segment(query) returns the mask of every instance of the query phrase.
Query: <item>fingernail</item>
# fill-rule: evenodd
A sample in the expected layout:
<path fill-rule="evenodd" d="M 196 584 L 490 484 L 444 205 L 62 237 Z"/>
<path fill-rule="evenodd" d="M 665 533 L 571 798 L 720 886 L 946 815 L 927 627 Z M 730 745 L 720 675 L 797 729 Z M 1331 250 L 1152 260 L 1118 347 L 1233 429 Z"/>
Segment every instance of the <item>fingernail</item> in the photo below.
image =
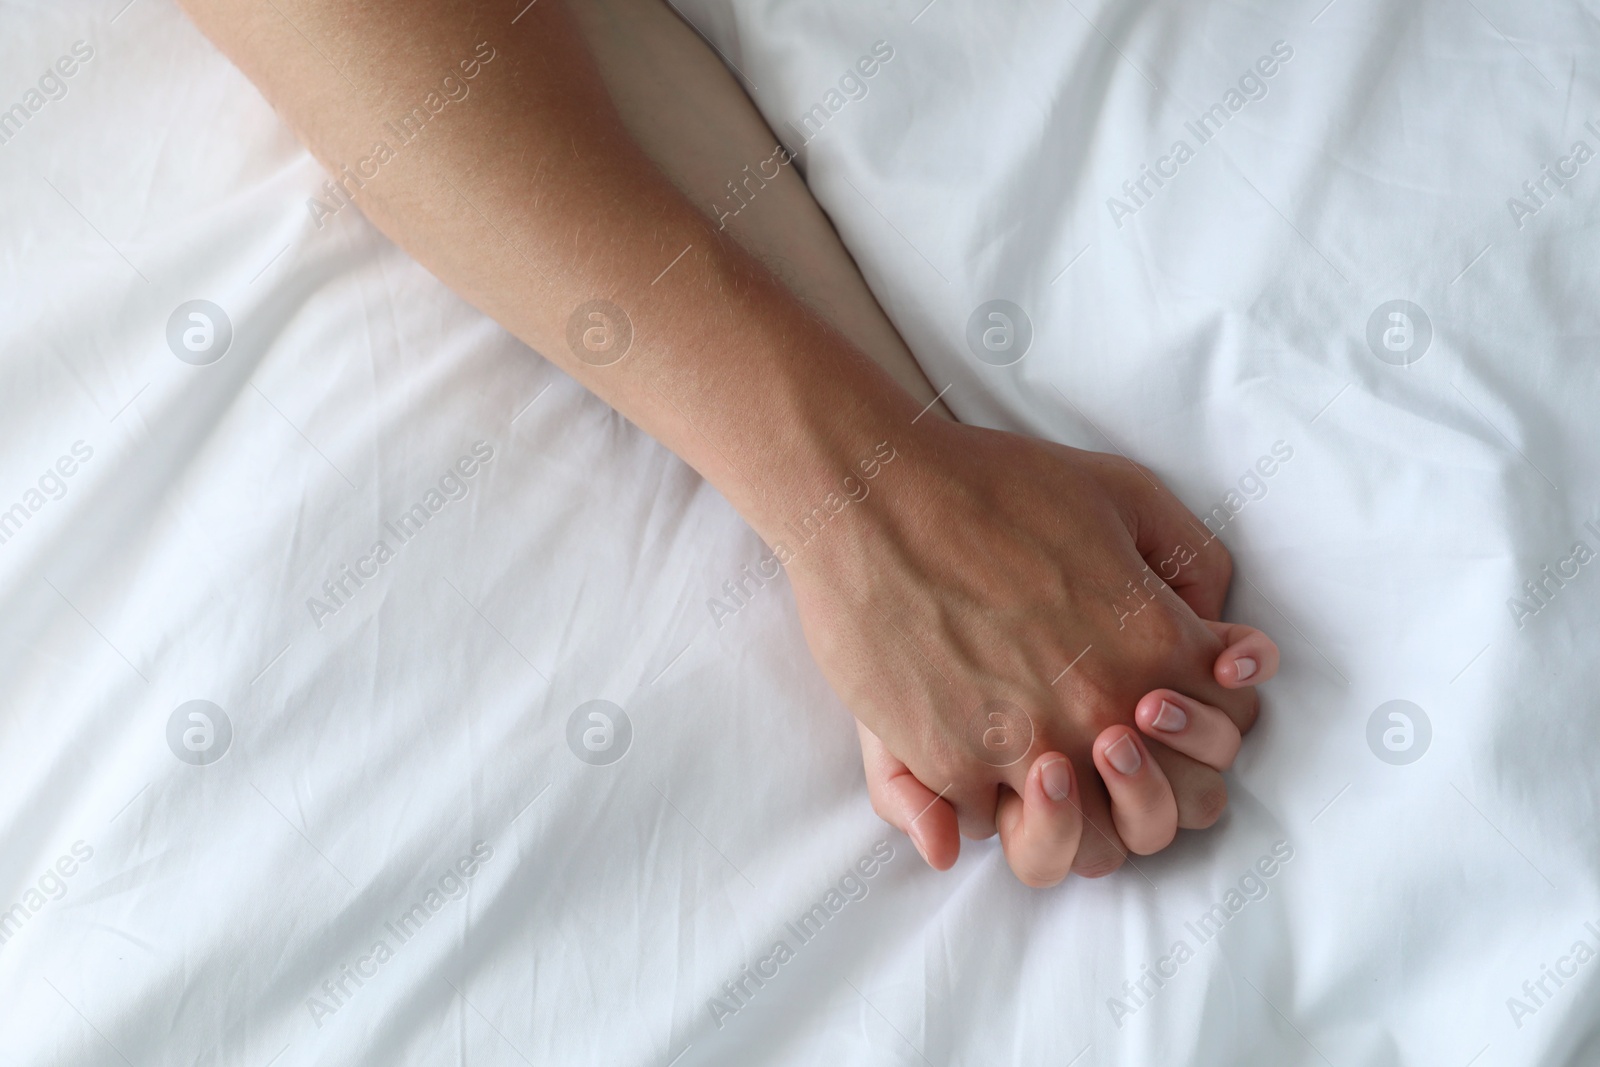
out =
<path fill-rule="evenodd" d="M 1257 663 L 1253 658 L 1241 657 L 1235 660 L 1236 680 L 1242 682 L 1253 676 L 1257 669 Z"/>
<path fill-rule="evenodd" d="M 1183 729 L 1187 724 L 1187 715 L 1180 707 L 1169 701 L 1163 701 L 1157 713 L 1152 722 L 1153 727 L 1164 732 L 1175 733 Z"/>
<path fill-rule="evenodd" d="M 1130 735 L 1124 734 L 1120 739 L 1114 742 L 1105 749 L 1106 757 L 1116 771 L 1125 776 L 1131 776 L 1139 770 L 1142 760 L 1138 748 Z"/>
<path fill-rule="evenodd" d="M 908 834 L 914 846 L 925 862 L 931 867 L 932 865 L 925 849 L 917 834 L 913 832 Z"/>
<path fill-rule="evenodd" d="M 1057 803 L 1067 802 L 1070 793 L 1071 777 L 1068 762 L 1065 758 L 1058 758 L 1050 761 L 1041 768 L 1041 783 L 1047 796 Z"/>

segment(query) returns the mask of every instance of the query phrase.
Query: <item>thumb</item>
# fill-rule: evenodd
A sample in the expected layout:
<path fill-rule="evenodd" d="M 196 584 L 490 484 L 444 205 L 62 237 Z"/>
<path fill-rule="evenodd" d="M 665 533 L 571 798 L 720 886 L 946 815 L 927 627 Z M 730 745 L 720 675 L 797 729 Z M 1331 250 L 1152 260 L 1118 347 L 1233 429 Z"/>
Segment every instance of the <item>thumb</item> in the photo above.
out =
<path fill-rule="evenodd" d="M 858 720 L 857 724 L 868 790 L 874 811 L 886 822 L 907 834 L 926 862 L 937 871 L 952 867 L 959 855 L 960 839 L 956 815 L 952 805 L 924 785 L 902 762 L 892 755 L 880 739 Z"/>

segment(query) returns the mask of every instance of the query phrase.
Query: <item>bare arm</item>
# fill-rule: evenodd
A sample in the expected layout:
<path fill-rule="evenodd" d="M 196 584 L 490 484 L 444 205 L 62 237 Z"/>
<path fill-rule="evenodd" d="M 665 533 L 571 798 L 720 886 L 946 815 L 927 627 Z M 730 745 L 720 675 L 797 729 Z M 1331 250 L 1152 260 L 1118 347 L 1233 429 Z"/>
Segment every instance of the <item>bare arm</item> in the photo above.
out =
<path fill-rule="evenodd" d="M 571 17 L 553 0 L 536 3 L 513 24 L 506 9 L 458 0 L 396 0 L 380 5 L 347 0 L 252 2 L 192 0 L 195 19 L 255 82 L 334 176 L 375 171 L 353 197 L 363 212 L 442 280 L 698 469 L 762 534 L 774 537 L 795 501 L 821 496 L 894 425 L 906 425 L 922 406 L 806 307 L 665 180 L 624 129 Z M 631 321 L 632 345 L 620 362 L 599 367 L 583 361 L 568 343 L 568 325 L 581 305 L 609 300 Z M 447 74 L 470 93 L 431 115 L 413 142 L 399 143 L 405 115 L 446 97 L 440 83 Z M 596 346 L 624 331 L 603 313 L 578 324 Z M 616 354 L 601 349 L 588 357 L 599 362 Z M 380 142 L 394 158 L 377 163 Z"/>
<path fill-rule="evenodd" d="M 925 406 L 683 197 L 629 135 L 562 0 L 539 0 L 516 16 L 458 0 L 397 0 L 378 9 L 355 0 L 187 0 L 197 22 L 251 77 L 372 220 L 444 281 L 690 463 L 721 491 L 775 551 L 799 537 L 794 525 L 894 463 L 892 483 L 800 551 L 777 552 L 790 574 L 813 651 L 834 688 L 885 747 L 872 753 L 945 794 L 928 818 L 949 818 L 974 837 L 1018 827 L 1020 796 L 1047 812 L 1058 861 L 1030 882 L 1115 868 L 1125 845 L 1142 853 L 1164 847 L 1177 827 L 1214 820 L 1225 792 L 1219 776 L 1254 714 L 1255 698 L 1212 672 L 1224 642 L 1193 614 L 1219 614 L 1230 568 L 1219 543 L 1198 544 L 1167 590 L 1129 628 L 1119 613 L 1125 585 L 1201 527 L 1149 474 L 1112 458 L 916 415 Z M 1133 732 L 1133 705 L 1158 685 L 1191 702 L 1190 715 L 1230 734 L 1220 746 Z M 990 753 L 985 708 L 1000 700 L 1030 721 L 1017 753 Z M 1044 768 L 1071 788 L 1049 808 Z M 1079 836 L 1079 815 L 1098 831 Z"/>

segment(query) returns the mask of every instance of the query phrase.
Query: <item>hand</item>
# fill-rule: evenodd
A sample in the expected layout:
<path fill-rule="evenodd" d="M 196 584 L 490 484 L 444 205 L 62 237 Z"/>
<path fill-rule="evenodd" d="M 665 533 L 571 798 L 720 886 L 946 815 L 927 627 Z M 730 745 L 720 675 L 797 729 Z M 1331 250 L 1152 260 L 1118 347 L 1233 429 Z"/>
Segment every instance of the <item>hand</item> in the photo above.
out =
<path fill-rule="evenodd" d="M 1022 883 L 1039 889 L 1059 883 L 1071 869 L 1084 829 L 1078 794 L 1065 756 L 1047 752 L 1034 760 L 1021 795 L 1005 788 L 998 803 L 997 824 L 1007 862 Z M 924 859 L 937 870 L 947 870 L 958 858 L 960 844 L 953 808 L 923 784 L 858 721 L 869 794 L 878 816 L 908 835 Z M 1169 690 L 1155 690 L 1140 700 L 1133 718 L 1146 737 L 1222 772 L 1230 766 L 1240 746 L 1240 731 L 1224 712 Z M 1155 769 L 1129 779 L 1104 764 L 1106 750 L 1129 730 L 1116 725 L 1102 732 L 1094 746 L 1096 761 L 1111 796 L 1113 822 L 1124 841 L 1170 840 L 1176 830 L 1175 806 L 1170 795 L 1160 795 L 1164 780 Z M 1254 686 L 1275 676 L 1279 650 L 1264 634 L 1249 627 L 1210 622 L 1206 624 L 1228 644 L 1214 666 L 1215 681 L 1227 688 Z"/>
<path fill-rule="evenodd" d="M 827 678 L 856 716 L 912 774 L 948 801 L 963 835 L 992 835 L 1004 787 L 1022 797 L 1043 754 L 1066 755 L 1086 831 L 1071 869 L 1089 875 L 1107 873 L 1122 863 L 1123 850 L 1097 766 L 1096 740 L 1145 694 L 1160 687 L 1221 711 L 1242 731 L 1252 723 L 1258 705 L 1251 689 L 1229 689 L 1211 674 L 1224 643 L 1194 613 L 1219 614 L 1232 566 L 1224 549 L 1150 473 L 1124 459 L 1006 433 L 930 419 L 890 442 L 893 454 L 852 524 L 826 530 L 795 556 L 789 571 L 808 641 Z M 1208 826 L 1225 806 L 1226 789 L 1218 772 L 1177 749 L 1126 735 L 1173 797 L 1177 826 Z M 1170 841 L 1136 835 L 1127 848 L 1155 852 Z M 1006 711 L 997 734 L 993 716 L 996 707 Z"/>

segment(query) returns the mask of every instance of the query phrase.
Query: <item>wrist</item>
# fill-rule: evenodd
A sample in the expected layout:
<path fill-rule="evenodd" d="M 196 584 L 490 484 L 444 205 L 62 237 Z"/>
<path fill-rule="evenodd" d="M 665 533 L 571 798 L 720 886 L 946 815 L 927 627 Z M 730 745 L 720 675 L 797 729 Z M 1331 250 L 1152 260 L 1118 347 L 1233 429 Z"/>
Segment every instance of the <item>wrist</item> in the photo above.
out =
<path fill-rule="evenodd" d="M 886 560 L 928 533 L 927 517 L 947 509 L 952 450 L 965 447 L 964 426 L 931 413 L 919 419 L 915 404 L 891 418 L 872 415 L 820 439 L 831 443 L 814 462 L 795 464 L 782 489 L 768 492 L 759 506 L 743 514 L 791 575 L 826 573 L 852 586 L 867 587 Z"/>
<path fill-rule="evenodd" d="M 803 558 L 806 564 L 813 564 L 845 544 L 854 543 L 883 523 L 885 490 L 893 483 L 898 467 L 904 467 L 904 455 L 892 432 L 868 435 L 847 450 L 834 452 L 782 491 L 769 492 L 760 505 L 745 517 L 786 567 Z"/>
<path fill-rule="evenodd" d="M 920 405 L 883 370 L 841 340 L 829 336 L 825 354 L 784 361 L 784 369 L 772 376 L 758 404 L 739 418 L 748 423 L 741 452 L 723 455 L 732 470 L 713 481 L 756 532 L 773 548 L 812 542 L 823 527 L 831 527 L 847 512 L 875 511 L 885 471 L 899 463 L 913 438 L 920 438 L 925 424 L 938 421 L 933 414 L 919 420 Z"/>

